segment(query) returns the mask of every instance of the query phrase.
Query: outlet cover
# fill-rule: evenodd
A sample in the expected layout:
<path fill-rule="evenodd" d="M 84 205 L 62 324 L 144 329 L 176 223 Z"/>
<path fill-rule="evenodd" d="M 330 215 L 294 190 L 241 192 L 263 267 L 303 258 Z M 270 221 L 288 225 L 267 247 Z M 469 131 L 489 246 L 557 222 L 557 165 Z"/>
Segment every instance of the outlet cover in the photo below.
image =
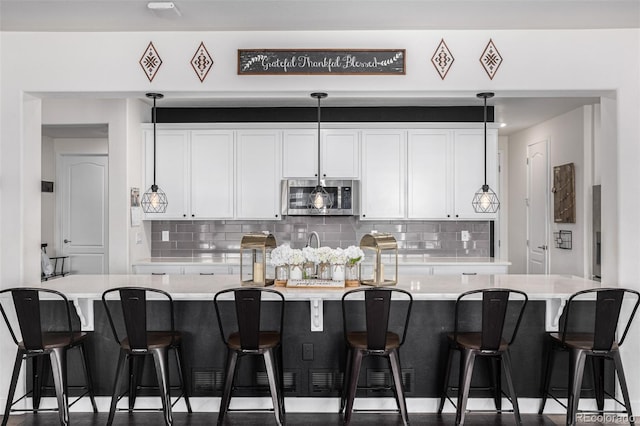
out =
<path fill-rule="evenodd" d="M 302 348 L 302 359 L 305 361 L 312 361 L 314 358 L 314 348 L 312 343 L 303 343 Z"/>
<path fill-rule="evenodd" d="M 162 231 L 162 241 L 169 241 L 169 231 Z"/>
<path fill-rule="evenodd" d="M 461 241 L 465 242 L 470 240 L 470 235 L 469 231 L 465 230 L 461 231 Z"/>

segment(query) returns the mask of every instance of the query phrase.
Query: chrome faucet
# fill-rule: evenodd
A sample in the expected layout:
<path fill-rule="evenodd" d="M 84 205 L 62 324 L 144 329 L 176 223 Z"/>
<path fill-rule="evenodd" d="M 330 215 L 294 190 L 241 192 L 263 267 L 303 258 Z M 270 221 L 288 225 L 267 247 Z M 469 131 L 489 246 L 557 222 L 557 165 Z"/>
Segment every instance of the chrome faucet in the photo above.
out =
<path fill-rule="evenodd" d="M 315 231 L 314 231 L 309 232 L 309 233 L 306 245 L 307 247 L 311 247 L 311 243 L 314 235 L 317 243 L 317 246 L 314 248 L 319 248 L 320 246 L 320 241 L 319 234 Z"/>

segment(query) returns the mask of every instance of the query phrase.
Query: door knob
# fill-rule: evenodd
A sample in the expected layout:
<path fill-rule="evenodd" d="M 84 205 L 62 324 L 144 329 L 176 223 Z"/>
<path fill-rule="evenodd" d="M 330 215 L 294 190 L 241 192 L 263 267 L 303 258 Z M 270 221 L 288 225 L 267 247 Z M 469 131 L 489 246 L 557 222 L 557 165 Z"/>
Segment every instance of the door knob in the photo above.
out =
<path fill-rule="evenodd" d="M 548 247 L 545 245 L 541 246 L 536 247 L 543 250 L 547 250 Z"/>
<path fill-rule="evenodd" d="M 66 243 L 71 243 L 71 241 L 67 239 L 64 239 L 63 242 Z"/>

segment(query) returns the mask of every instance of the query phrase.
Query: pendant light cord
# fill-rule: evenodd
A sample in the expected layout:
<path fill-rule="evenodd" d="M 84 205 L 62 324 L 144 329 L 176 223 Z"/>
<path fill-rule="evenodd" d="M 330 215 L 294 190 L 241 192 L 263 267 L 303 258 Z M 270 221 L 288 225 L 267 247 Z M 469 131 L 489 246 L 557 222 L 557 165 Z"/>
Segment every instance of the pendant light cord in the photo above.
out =
<path fill-rule="evenodd" d="M 487 96 L 484 96 L 484 186 L 487 186 L 487 131 Z"/>
<path fill-rule="evenodd" d="M 317 147 L 318 153 L 318 167 L 317 174 L 318 172 L 317 181 L 317 185 L 320 186 L 321 184 L 321 175 L 320 177 L 321 169 L 321 146 L 320 148 L 321 140 L 321 96 L 318 96 L 317 117 L 318 139 Z"/>
<path fill-rule="evenodd" d="M 155 186 L 156 182 L 156 120 L 156 97 L 154 97 L 153 100 L 153 114 L 152 112 L 153 128 L 153 163 L 154 167 L 153 168 L 153 186 Z"/>

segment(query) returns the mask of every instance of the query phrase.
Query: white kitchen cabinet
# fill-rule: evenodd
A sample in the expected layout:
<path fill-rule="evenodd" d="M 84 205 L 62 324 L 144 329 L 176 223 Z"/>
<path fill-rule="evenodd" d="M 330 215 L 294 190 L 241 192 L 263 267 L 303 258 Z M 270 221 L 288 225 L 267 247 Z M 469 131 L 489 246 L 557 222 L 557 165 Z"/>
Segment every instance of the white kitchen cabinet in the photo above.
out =
<path fill-rule="evenodd" d="M 406 209 L 405 201 L 406 191 L 406 132 L 402 130 L 365 130 L 362 134 L 362 174 L 361 197 L 362 205 L 360 217 L 363 220 L 394 219 L 404 218 Z"/>
<path fill-rule="evenodd" d="M 474 195 L 482 186 L 485 182 L 484 177 L 484 134 L 482 129 L 454 130 L 454 143 L 453 150 L 454 166 L 453 184 L 455 189 L 454 194 L 454 214 L 456 219 L 493 219 L 498 216 L 494 213 L 476 213 L 473 208 L 472 203 Z M 487 184 L 496 192 L 497 178 L 497 130 L 490 128 L 487 132 Z"/>
<path fill-rule="evenodd" d="M 475 213 L 471 203 L 474 195 L 484 182 L 484 137 L 482 129 L 466 129 L 462 130 L 444 129 L 426 129 L 422 130 L 410 130 L 408 134 L 408 177 L 407 181 L 408 197 L 408 219 L 494 219 L 497 214 Z M 497 179 L 497 131 L 491 128 L 487 133 L 487 182 L 495 191 Z"/>
<path fill-rule="evenodd" d="M 189 144 L 190 132 L 186 130 L 156 130 L 156 148 L 155 152 L 156 160 L 156 176 L 155 181 L 158 186 L 166 195 L 168 203 L 166 213 L 146 213 L 146 219 L 183 219 L 189 210 Z M 154 169 L 153 131 L 145 129 L 145 187 L 141 190 L 146 191 L 154 181 L 153 177 Z"/>
<path fill-rule="evenodd" d="M 230 131 L 212 130 L 198 130 L 191 133 L 191 162 L 190 185 L 191 192 L 190 215 L 191 219 L 215 218 L 220 219 L 233 218 L 234 214 L 234 133 Z"/>
<path fill-rule="evenodd" d="M 281 147 L 281 132 L 277 130 L 241 130 L 237 132 L 236 151 L 236 219 L 245 219 L 280 220 L 280 213 Z"/>
<path fill-rule="evenodd" d="M 320 146 L 321 160 L 321 178 L 334 179 L 359 179 L 360 150 L 359 131 L 347 129 L 321 129 L 321 142 Z M 318 150 L 317 129 L 292 129 L 283 131 L 283 178 L 294 178 L 317 179 L 318 167 Z"/>
<path fill-rule="evenodd" d="M 408 175 L 407 182 L 408 202 L 407 215 L 408 219 L 441 219 L 450 217 L 453 203 L 453 165 L 451 161 L 452 147 L 452 131 L 445 129 L 423 129 L 408 131 L 407 164 L 407 171 Z"/>

